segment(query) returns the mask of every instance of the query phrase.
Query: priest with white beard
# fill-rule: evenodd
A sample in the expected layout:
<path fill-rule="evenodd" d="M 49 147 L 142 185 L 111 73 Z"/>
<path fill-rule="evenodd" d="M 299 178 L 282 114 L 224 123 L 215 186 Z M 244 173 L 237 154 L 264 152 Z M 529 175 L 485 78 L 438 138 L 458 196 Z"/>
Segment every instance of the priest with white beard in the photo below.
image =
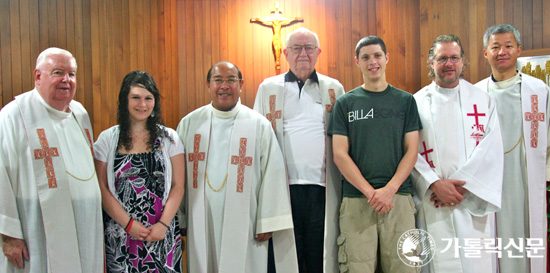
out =
<path fill-rule="evenodd" d="M 104 271 L 103 248 L 103 231 L 101 205 L 101 196 L 92 156 L 92 131 L 88 114 L 81 104 L 72 100 L 76 91 L 76 79 L 77 65 L 75 59 L 70 52 L 57 48 L 48 48 L 39 55 L 34 72 L 35 89 L 18 96 L 0 111 L 0 228 L 2 251 L 0 255 L 0 272 L 6 273 L 19 272 L 65 272 L 98 273 Z"/>
<path fill-rule="evenodd" d="M 267 272 L 268 240 L 273 235 L 276 266 L 279 272 L 298 272 L 288 187 L 282 154 L 269 121 L 259 114 L 238 102 L 243 83 L 241 71 L 234 65 L 228 62 L 220 62 L 211 67 L 207 75 L 207 87 L 213 102 L 196 110 L 183 118 L 178 127 L 177 131 L 187 150 L 186 163 L 187 170 L 186 189 L 186 197 L 182 206 L 186 216 L 188 243 L 188 272 Z"/>
<path fill-rule="evenodd" d="M 516 64 L 522 50 L 520 33 L 516 27 L 506 24 L 489 27 L 484 34 L 484 55 L 491 67 L 492 75 L 476 84 L 476 86 L 488 92 L 496 104 L 501 127 L 504 150 L 504 174 L 501 211 L 496 213 L 497 237 L 502 239 L 502 244 L 506 245 L 513 242 L 523 241 L 527 238 L 536 239 L 540 245 L 540 250 L 532 253 L 511 248 L 506 251 L 499 260 L 500 272 L 546 272 L 547 220 L 546 183 L 549 179 L 548 170 L 549 163 L 548 156 L 549 143 L 548 138 L 550 106 L 548 102 L 549 87 L 543 81 L 517 71 Z M 512 251 L 511 256 L 507 251 Z"/>
<path fill-rule="evenodd" d="M 432 249 L 433 260 L 422 268 L 422 272 L 436 272 L 447 273 L 462 272 L 469 273 L 473 272 L 486 273 L 496 272 L 496 254 L 483 250 L 478 253 L 466 253 L 467 243 L 490 244 L 490 238 L 494 238 L 494 213 L 500 209 L 501 197 L 503 161 L 503 151 L 498 118 L 493 100 L 487 94 L 466 81 L 460 79 L 464 66 L 464 52 L 459 39 L 453 35 L 442 35 L 435 40 L 430 50 L 428 60 L 430 76 L 434 81 L 414 95 L 418 108 L 423 128 L 420 132 L 418 160 L 412 173 L 414 190 L 413 195 L 417 208 L 417 226 L 428 232 L 435 240 L 435 249 Z"/>

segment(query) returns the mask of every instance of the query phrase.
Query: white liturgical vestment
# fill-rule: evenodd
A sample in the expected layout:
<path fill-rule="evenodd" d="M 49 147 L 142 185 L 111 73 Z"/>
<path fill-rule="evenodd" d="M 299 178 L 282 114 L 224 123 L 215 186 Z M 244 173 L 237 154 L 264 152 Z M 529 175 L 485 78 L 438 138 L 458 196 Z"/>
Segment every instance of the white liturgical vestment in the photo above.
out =
<path fill-rule="evenodd" d="M 103 272 L 103 230 L 101 210 L 101 197 L 92 157 L 92 133 L 88 115 L 80 103 L 73 101 L 70 104 L 71 113 L 62 112 L 49 107 L 37 91 L 33 90 L 17 97 L 0 111 L 0 222 L 0 233 L 12 237 L 24 240 L 29 251 L 30 260 L 25 262 L 25 269 L 16 269 L 0 252 L 0 272 L 6 273 L 17 272 Z"/>
<path fill-rule="evenodd" d="M 472 272 L 487 273 L 496 272 L 496 254 L 482 251 L 474 254 L 464 252 L 466 240 L 471 240 L 483 243 L 485 239 L 494 238 L 494 228 L 492 224 L 494 213 L 500 209 L 501 203 L 502 171 L 503 165 L 502 144 L 498 119 L 494 104 L 488 95 L 464 80 L 460 80 L 458 87 L 448 89 L 439 87 L 433 82 L 414 95 L 423 127 L 420 132 L 418 160 L 412 173 L 413 185 L 413 196 L 417 209 L 417 226 L 427 231 L 434 237 L 436 249 L 432 250 L 433 260 L 422 268 L 423 272 L 451 273 L 456 272 Z M 464 188 L 468 191 L 459 205 L 452 207 L 442 207 L 436 208 L 430 198 L 432 191 L 430 185 L 440 179 L 454 179 L 466 181 Z"/>
<path fill-rule="evenodd" d="M 256 234 L 273 232 L 275 259 L 278 272 L 297 272 L 297 261 L 292 228 L 292 219 L 288 188 L 282 155 L 269 122 L 264 117 L 239 103 L 229 112 L 218 111 L 211 105 L 203 106 L 184 117 L 178 127 L 177 131 L 186 148 L 186 198 L 184 206 L 187 221 L 188 250 L 188 272 L 267 272 L 268 241 L 260 242 L 254 239 Z"/>
<path fill-rule="evenodd" d="M 540 80 L 522 73 L 518 73 L 513 77 L 505 81 L 497 82 L 493 81 L 490 77 L 479 82 L 475 85 L 486 92 L 494 99 L 498 112 L 504 146 L 504 172 L 502 206 L 501 211 L 496 214 L 497 232 L 496 236 L 501 239 L 504 247 L 512 241 L 519 246 L 519 240 L 523 241 L 525 247 L 518 250 L 513 247 L 507 249 L 499 260 L 500 272 L 506 273 L 523 272 L 546 272 L 547 220 L 546 180 L 549 180 L 548 171 L 549 127 L 548 115 L 550 111 L 548 100 L 549 87 Z M 525 238 L 536 239 L 541 243 L 533 243 L 533 251 L 528 251 L 527 243 Z"/>

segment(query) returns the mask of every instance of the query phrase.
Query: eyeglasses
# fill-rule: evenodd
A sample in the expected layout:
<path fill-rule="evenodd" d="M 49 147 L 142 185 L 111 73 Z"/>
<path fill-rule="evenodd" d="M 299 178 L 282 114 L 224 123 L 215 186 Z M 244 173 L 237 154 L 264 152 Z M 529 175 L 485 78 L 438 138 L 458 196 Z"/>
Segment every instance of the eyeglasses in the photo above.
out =
<path fill-rule="evenodd" d="M 449 60 L 453 63 L 458 63 L 461 59 L 463 57 L 457 56 L 454 56 L 450 57 L 441 57 L 436 59 L 436 61 L 440 64 L 444 64 Z"/>
<path fill-rule="evenodd" d="M 225 82 L 230 85 L 233 85 L 241 81 L 241 79 L 235 78 L 226 78 L 228 79 L 220 78 L 215 78 L 211 80 L 214 84 L 218 85 L 222 85 Z"/>
<path fill-rule="evenodd" d="M 311 54 L 315 52 L 315 51 L 318 47 L 312 44 L 295 44 L 290 47 L 290 49 L 293 53 L 297 54 L 301 53 L 304 48 L 307 54 Z"/>

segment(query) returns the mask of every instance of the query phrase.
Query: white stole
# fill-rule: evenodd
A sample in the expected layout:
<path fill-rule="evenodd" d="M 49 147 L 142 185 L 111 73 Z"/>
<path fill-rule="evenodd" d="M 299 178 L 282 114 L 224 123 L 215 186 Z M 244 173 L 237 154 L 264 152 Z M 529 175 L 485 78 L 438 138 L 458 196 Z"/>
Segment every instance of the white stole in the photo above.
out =
<path fill-rule="evenodd" d="M 525 149 L 527 164 L 526 163 L 528 181 L 537 181 L 534 183 L 528 183 L 529 203 L 529 216 L 530 222 L 529 229 L 531 238 L 542 238 L 546 250 L 547 245 L 547 216 L 545 212 L 546 205 L 542 209 L 531 204 L 540 200 L 546 200 L 546 164 L 548 117 L 545 116 L 548 99 L 546 89 L 534 88 L 532 82 L 526 79 L 525 75 L 523 75 L 521 90 L 521 95 L 523 118 L 523 130 Z M 530 259 L 531 272 L 546 268 L 546 254 L 544 259 L 536 258 Z"/>
<path fill-rule="evenodd" d="M 476 147 L 478 142 L 483 138 L 490 116 L 488 109 L 489 102 L 471 92 L 470 88 L 465 86 L 465 82 L 461 80 L 459 84 L 459 94 L 463 125 L 466 154 L 468 158 L 470 157 Z M 425 218 L 427 231 L 436 239 L 436 246 L 439 251 L 442 246 L 440 238 L 458 238 L 453 217 L 453 212 L 451 208 L 447 207 L 442 207 L 436 208 L 430 200 L 431 191 L 426 188 L 424 197 L 422 196 L 422 203 L 417 207 L 421 212 Z M 428 122 L 422 122 L 423 130 L 420 130 L 420 141 L 426 142 L 426 150 L 432 149 L 437 152 L 430 153 L 433 171 L 442 179 L 442 173 L 439 164 L 441 160 L 438 155 L 438 145 L 435 140 L 435 135 L 432 118 L 431 94 L 435 88 L 435 82 L 432 82 L 423 97 L 417 98 L 419 113 L 421 120 Z M 436 272 L 456 272 L 463 272 L 462 265 L 460 258 L 454 256 L 455 252 L 450 250 L 433 256 L 433 266 Z"/>
<path fill-rule="evenodd" d="M 69 184 L 65 166 L 60 148 L 58 137 L 55 131 L 53 123 L 45 107 L 43 107 L 38 97 L 38 91 L 34 90 L 15 97 L 15 101 L 18 105 L 24 122 L 31 156 L 34 156 L 33 167 L 45 232 L 49 266 L 50 272 L 81 272 L 82 268 L 80 262 L 79 247 Z M 91 148 L 91 125 L 86 113 L 77 102 L 72 101 L 70 105 L 71 110 Z"/>
<path fill-rule="evenodd" d="M 252 188 L 251 184 L 258 180 L 254 165 L 256 153 L 255 148 L 257 120 L 245 118 L 245 111 L 239 111 L 235 119 L 230 140 L 227 183 L 220 257 L 219 272 L 244 272 L 246 261 L 246 252 L 249 239 L 250 205 L 250 197 Z M 205 173 L 207 167 L 212 115 L 211 108 L 201 112 L 201 117 L 196 117 L 186 129 L 197 128 L 192 133 L 188 134 L 185 143 L 194 143 L 193 150 L 188 149 L 187 156 L 187 186 L 190 214 L 197 218 L 188 220 L 195 223 L 189 225 L 188 236 L 191 245 L 197 246 L 189 251 L 189 259 L 195 262 L 190 263 L 190 272 L 207 272 L 207 237 L 206 218 Z M 199 159 L 198 168 L 194 168 L 195 159 Z"/>

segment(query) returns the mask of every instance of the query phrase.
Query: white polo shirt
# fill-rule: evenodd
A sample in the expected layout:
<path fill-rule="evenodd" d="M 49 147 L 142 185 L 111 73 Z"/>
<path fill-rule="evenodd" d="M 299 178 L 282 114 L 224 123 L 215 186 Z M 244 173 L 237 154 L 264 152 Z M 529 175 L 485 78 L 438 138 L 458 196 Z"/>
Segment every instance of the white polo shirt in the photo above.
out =
<path fill-rule="evenodd" d="M 288 171 L 290 185 L 316 185 L 325 186 L 325 139 L 326 135 L 325 131 L 324 112 L 318 83 L 316 80 L 316 75 L 307 79 L 301 91 L 297 81 L 287 81 L 290 80 L 295 80 L 294 74 L 285 76 L 284 110 L 283 112 L 284 150 Z"/>

